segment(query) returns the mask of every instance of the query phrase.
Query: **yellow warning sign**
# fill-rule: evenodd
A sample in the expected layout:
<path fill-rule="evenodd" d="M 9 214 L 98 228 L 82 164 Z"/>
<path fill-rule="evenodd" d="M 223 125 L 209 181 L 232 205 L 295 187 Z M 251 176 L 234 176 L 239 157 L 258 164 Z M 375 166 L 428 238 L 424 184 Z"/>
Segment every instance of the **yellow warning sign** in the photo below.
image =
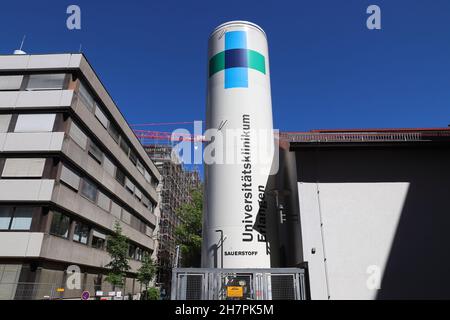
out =
<path fill-rule="evenodd" d="M 232 297 L 239 298 L 243 297 L 243 287 L 239 286 L 228 286 L 227 289 L 227 297 Z"/>

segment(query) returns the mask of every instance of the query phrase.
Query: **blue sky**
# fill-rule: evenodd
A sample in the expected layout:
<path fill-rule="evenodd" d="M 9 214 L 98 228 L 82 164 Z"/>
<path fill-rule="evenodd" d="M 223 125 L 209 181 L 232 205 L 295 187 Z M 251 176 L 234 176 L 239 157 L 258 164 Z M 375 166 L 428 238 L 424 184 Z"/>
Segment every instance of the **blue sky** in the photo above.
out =
<path fill-rule="evenodd" d="M 23 35 L 27 35 L 24 50 L 30 53 L 77 52 L 81 43 L 84 52 L 112 96 L 130 123 L 204 120 L 208 35 L 214 27 L 225 21 L 239 19 L 252 21 L 263 27 L 268 35 L 270 55 L 274 125 L 282 131 L 298 131 L 322 128 L 418 127 L 448 126 L 450 120 L 450 1 L 358 0 L 260 1 L 172 1 L 58 1 L 6 1 L 1 4 L 0 17 L 0 53 L 7 54 L 17 48 Z M 82 31 L 69 31 L 66 27 L 66 7 L 71 4 L 80 5 L 82 14 Z M 369 31 L 366 27 L 366 7 L 371 4 L 380 5 L 382 15 L 382 30 Z M 159 127 L 152 129 L 170 131 L 173 127 Z"/>

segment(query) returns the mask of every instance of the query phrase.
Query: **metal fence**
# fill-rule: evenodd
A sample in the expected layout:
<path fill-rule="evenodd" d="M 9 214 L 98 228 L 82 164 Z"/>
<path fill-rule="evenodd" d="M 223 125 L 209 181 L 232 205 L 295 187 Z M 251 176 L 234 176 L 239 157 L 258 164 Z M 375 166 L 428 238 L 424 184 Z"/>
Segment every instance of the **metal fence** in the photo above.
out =
<path fill-rule="evenodd" d="M 0 300 L 48 300 L 58 298 L 62 295 L 57 291 L 57 287 L 55 284 L 45 283 L 31 283 L 20 282 L 16 283 L 0 283 Z"/>
<path fill-rule="evenodd" d="M 174 268 L 172 272 L 172 290 L 171 299 L 176 300 L 306 300 L 305 277 L 304 269 L 294 268 L 251 269 L 223 269 L 201 268 Z"/>
<path fill-rule="evenodd" d="M 417 141 L 423 141 L 425 138 L 425 134 L 418 132 L 368 132 L 342 132 L 338 133 L 283 133 L 279 136 L 291 142 L 397 142 L 402 141 L 406 142 Z"/>

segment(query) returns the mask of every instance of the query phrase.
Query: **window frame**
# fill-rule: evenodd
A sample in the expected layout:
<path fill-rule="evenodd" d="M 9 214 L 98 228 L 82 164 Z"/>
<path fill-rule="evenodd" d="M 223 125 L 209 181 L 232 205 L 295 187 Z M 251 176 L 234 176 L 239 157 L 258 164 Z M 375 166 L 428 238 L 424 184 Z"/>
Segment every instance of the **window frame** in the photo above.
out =
<path fill-rule="evenodd" d="M 13 131 L 15 133 L 38 133 L 53 132 L 55 127 L 56 119 L 56 113 L 49 113 L 35 114 L 21 113 L 17 115 Z M 51 124 L 46 122 L 46 126 L 36 127 L 31 127 L 31 129 L 26 129 L 25 124 L 29 126 L 30 124 L 26 122 L 22 122 L 28 117 L 33 119 L 32 123 L 33 122 L 35 125 L 37 117 L 43 117 L 43 119 L 47 121 L 52 119 Z M 46 120 L 45 116 L 49 117 Z M 18 126 L 22 126 L 19 129 Z"/>
<path fill-rule="evenodd" d="M 126 174 L 118 167 L 116 167 L 115 178 L 116 181 L 124 187 L 125 185 L 126 179 Z"/>
<path fill-rule="evenodd" d="M 43 73 L 41 74 L 30 74 L 24 89 L 26 91 L 51 91 L 64 90 L 66 86 L 67 73 Z M 43 78 L 51 76 L 58 76 L 62 75 L 62 79 L 56 79 L 53 80 L 54 82 L 62 80 L 60 85 L 56 86 L 50 86 L 46 87 L 44 86 L 40 87 L 36 86 L 32 88 L 29 87 L 32 82 L 35 81 L 39 81 L 33 78 Z M 47 81 L 47 83 L 53 83 L 48 81 Z"/>
<path fill-rule="evenodd" d="M 104 154 L 100 148 L 91 140 L 88 144 L 88 153 L 95 161 L 101 165 L 102 165 L 104 156 Z"/>
<path fill-rule="evenodd" d="M 91 247 L 95 249 L 101 250 L 105 250 L 106 246 L 106 234 L 103 233 L 95 229 L 93 229 L 92 241 L 91 242 Z M 96 240 L 94 239 L 99 239 L 102 241 L 102 245 L 99 247 L 94 244 Z M 105 236 L 105 238 L 97 237 L 99 236 L 95 235 L 95 231 L 96 232 Z"/>
<path fill-rule="evenodd" d="M 17 232 L 24 231 L 31 231 L 34 215 L 34 211 L 36 207 L 20 206 L 1 206 L 1 208 L 6 208 L 7 211 L 6 211 L 9 215 L 9 221 L 8 226 L 5 230 L 4 228 L 0 229 L 0 232 L 3 231 Z M 26 228 L 13 228 L 14 221 L 17 217 L 19 210 L 29 210 L 30 215 L 29 220 L 29 226 Z"/>
<path fill-rule="evenodd" d="M 107 130 L 109 134 L 117 144 L 120 144 L 120 140 L 121 136 L 120 132 L 116 125 L 110 121 L 109 120 L 109 125 Z"/>
<path fill-rule="evenodd" d="M 68 216 L 58 211 L 52 211 L 52 220 L 50 224 L 49 234 L 66 239 L 69 239 L 71 225 L 72 219 Z M 60 231 L 63 220 L 67 220 L 67 232 L 66 230 L 67 235 L 56 233 L 56 231 Z M 59 222 L 58 223 L 58 230 L 55 231 L 53 228 L 54 228 L 54 223 L 56 214 L 57 215 L 61 217 L 61 218 Z"/>
<path fill-rule="evenodd" d="M 20 82 L 18 88 L 17 85 L 8 87 L 5 88 L 1 86 L 1 80 L 0 83 L 0 90 L 1 92 L 10 91 L 20 91 L 21 88 L 24 81 L 24 75 L 0 75 L 0 81 L 2 77 L 3 78 L 8 78 L 6 77 L 15 78 L 19 78 L 20 76 Z M 7 80 L 6 82 L 8 82 Z"/>
<path fill-rule="evenodd" d="M 75 223 L 74 231 L 72 237 L 72 241 L 76 242 L 81 244 L 88 245 L 91 228 L 88 224 L 82 222 L 77 220 Z M 83 237 L 83 234 L 79 233 L 77 233 L 77 227 L 78 229 L 79 227 L 78 231 L 84 232 L 86 233 L 85 240 L 86 238 L 85 242 L 82 241 Z M 76 239 L 76 237 L 77 236 L 80 238 Z"/>
<path fill-rule="evenodd" d="M 97 185 L 91 180 L 86 178 L 82 178 L 82 180 L 80 188 L 80 195 L 90 201 L 96 204 L 97 206 L 97 201 L 99 189 Z M 86 189 L 84 188 L 87 186 L 93 187 L 94 190 L 95 188 L 95 198 L 93 199 L 87 194 L 85 192 Z"/>
<path fill-rule="evenodd" d="M 0 210 L 4 209 L 4 211 L 0 211 L 0 214 L 7 214 L 4 217 L 9 217 L 9 220 L 7 224 L 6 228 L 1 228 L 1 224 L 0 227 L 0 232 L 3 231 L 9 231 L 10 229 L 11 224 L 13 215 L 13 209 L 15 208 L 6 206 L 2 206 L 1 205 Z M 2 217 L 4 216 L 2 215 L 0 216 Z"/>

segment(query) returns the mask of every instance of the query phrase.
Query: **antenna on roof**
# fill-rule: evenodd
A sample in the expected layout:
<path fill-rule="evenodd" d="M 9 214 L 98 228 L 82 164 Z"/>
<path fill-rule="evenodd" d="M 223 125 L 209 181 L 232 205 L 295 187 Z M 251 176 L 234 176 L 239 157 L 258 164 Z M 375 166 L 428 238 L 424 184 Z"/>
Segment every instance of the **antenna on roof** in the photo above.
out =
<path fill-rule="evenodd" d="M 26 40 L 26 35 L 24 35 L 22 39 L 21 44 L 19 49 L 14 50 L 13 54 L 16 55 L 23 55 L 27 53 L 22 50 L 24 44 L 25 38 Z"/>

